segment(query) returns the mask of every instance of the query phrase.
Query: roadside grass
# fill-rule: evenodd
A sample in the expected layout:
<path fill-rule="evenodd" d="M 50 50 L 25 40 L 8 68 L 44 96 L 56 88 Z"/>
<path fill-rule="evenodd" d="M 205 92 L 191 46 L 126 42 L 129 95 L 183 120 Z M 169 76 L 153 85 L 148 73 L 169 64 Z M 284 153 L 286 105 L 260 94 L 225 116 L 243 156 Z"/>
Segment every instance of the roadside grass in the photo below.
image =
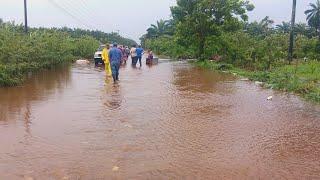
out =
<path fill-rule="evenodd" d="M 200 67 L 206 68 L 208 69 L 222 71 L 232 73 L 244 77 L 246 77 L 250 80 L 255 81 L 259 81 L 264 83 L 264 87 L 273 89 L 280 90 L 287 92 L 292 92 L 297 94 L 313 102 L 320 103 L 320 62 L 316 61 L 312 61 L 299 63 L 277 67 L 269 71 L 251 71 L 244 69 L 235 67 L 231 64 L 221 63 L 223 62 L 201 61 L 194 61 L 193 63 Z"/>

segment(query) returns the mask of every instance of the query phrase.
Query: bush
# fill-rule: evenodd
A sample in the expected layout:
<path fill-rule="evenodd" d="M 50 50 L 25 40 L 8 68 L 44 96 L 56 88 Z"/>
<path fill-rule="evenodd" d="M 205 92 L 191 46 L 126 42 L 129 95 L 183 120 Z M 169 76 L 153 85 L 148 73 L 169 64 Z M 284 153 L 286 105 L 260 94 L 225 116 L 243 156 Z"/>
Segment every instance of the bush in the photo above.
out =
<path fill-rule="evenodd" d="M 320 62 L 316 61 L 312 61 L 304 63 L 297 64 L 291 65 L 285 65 L 277 67 L 270 71 L 250 71 L 239 68 L 234 67 L 229 64 L 207 61 L 197 61 L 194 63 L 198 66 L 214 70 L 226 70 L 233 73 L 237 73 L 239 75 L 247 77 L 251 80 L 256 81 L 265 82 L 268 88 L 269 87 L 289 92 L 293 92 L 301 95 L 306 98 L 316 102 L 320 102 Z M 221 69 L 220 67 L 226 67 L 225 69 Z"/>
<path fill-rule="evenodd" d="M 0 26 L 0 86 L 11 86 L 16 85 L 22 82 L 25 73 L 43 68 L 49 68 L 55 65 L 65 62 L 69 62 L 77 58 L 90 58 L 99 45 L 98 41 L 92 37 L 86 36 L 79 38 L 72 38 L 69 34 L 55 30 L 49 29 L 33 29 L 28 36 L 24 34 L 20 25 L 16 25 L 13 23 L 2 23 Z"/>

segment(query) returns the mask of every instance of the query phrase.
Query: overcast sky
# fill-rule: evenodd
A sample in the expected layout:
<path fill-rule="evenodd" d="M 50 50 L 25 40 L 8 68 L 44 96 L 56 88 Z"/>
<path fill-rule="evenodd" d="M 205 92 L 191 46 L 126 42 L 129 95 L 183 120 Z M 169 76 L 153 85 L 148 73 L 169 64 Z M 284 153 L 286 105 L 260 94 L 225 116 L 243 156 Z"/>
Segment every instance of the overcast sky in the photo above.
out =
<path fill-rule="evenodd" d="M 141 36 L 150 25 L 160 19 L 168 19 L 170 16 L 170 7 L 175 4 L 176 0 L 121 0 L 63 0 L 28 0 L 29 22 L 29 26 L 36 27 L 40 26 L 49 27 L 59 27 L 63 26 L 96 29 L 101 30 L 106 32 L 119 31 L 121 35 L 132 38 L 136 40 Z M 269 15 L 277 23 L 290 20 L 291 12 L 292 0 L 250 0 L 256 7 L 254 11 L 250 13 L 250 21 L 259 20 Z M 13 20 L 19 23 L 23 22 L 23 0 L 0 0 L 0 18 L 7 20 Z M 307 9 L 310 2 L 314 2 L 317 0 L 297 0 L 297 22 L 305 22 L 305 16 L 303 12 Z"/>

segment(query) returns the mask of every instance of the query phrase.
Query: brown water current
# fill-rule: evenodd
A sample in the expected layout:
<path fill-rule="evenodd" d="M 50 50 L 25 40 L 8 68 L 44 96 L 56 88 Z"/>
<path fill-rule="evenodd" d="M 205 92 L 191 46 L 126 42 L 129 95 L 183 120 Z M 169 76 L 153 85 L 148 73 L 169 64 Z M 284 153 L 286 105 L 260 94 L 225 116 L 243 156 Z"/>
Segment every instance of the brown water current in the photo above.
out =
<path fill-rule="evenodd" d="M 162 61 L 159 65 L 134 69 L 129 65 L 121 69 L 120 83 L 114 86 L 101 69 L 92 67 L 93 65 L 62 67 L 46 71 L 30 76 L 25 85 L 11 88 L 0 88 L 0 179 L 145 179 L 320 179 L 320 107 L 305 101 L 296 96 L 261 88 L 249 81 L 243 81 L 231 75 L 200 69 L 183 62 Z M 267 96 L 273 96 L 273 101 L 267 101 Z"/>

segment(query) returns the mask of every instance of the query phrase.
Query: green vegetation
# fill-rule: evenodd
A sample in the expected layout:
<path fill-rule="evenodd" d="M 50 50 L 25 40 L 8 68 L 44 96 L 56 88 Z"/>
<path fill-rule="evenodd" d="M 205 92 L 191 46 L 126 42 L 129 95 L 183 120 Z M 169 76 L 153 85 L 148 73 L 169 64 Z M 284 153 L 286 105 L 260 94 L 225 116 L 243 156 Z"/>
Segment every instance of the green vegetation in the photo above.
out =
<path fill-rule="evenodd" d="M 117 34 L 109 34 L 98 31 L 90 31 L 78 29 L 72 29 L 64 28 L 60 29 L 54 28 L 49 29 L 45 28 L 31 28 L 29 35 L 23 34 L 23 25 L 17 25 L 12 22 L 3 22 L 0 18 L 0 86 L 14 86 L 22 83 L 26 73 L 44 68 L 50 68 L 55 65 L 67 62 L 70 62 L 78 58 L 91 58 L 98 47 L 100 43 L 108 43 L 115 42 L 131 44 L 136 42 L 132 40 L 121 37 Z"/>
<path fill-rule="evenodd" d="M 300 95 L 307 99 L 320 103 L 320 62 L 314 61 L 299 63 L 292 65 L 288 65 L 280 66 L 269 71 L 250 71 L 235 67 L 234 65 L 220 62 L 208 61 L 195 61 L 194 64 L 201 67 L 213 70 L 216 70 L 235 74 L 244 77 L 248 77 L 249 80 L 263 82 L 265 87 L 295 93 Z"/>
<path fill-rule="evenodd" d="M 317 0 L 315 4 L 314 3 L 310 3 L 309 6 L 312 8 L 305 11 L 306 16 L 307 14 L 307 19 L 309 26 L 314 27 L 318 32 L 318 36 L 320 40 L 320 0 Z"/>
<path fill-rule="evenodd" d="M 274 88 L 302 94 L 308 98 L 319 102 L 319 88 L 320 32 L 320 0 L 314 4 L 310 3 L 310 9 L 305 12 L 307 16 L 308 24 L 300 23 L 294 25 L 293 30 L 295 36 L 293 57 L 295 61 L 289 66 L 288 55 L 289 40 L 291 29 L 291 22 L 284 22 L 275 26 L 273 19 L 266 17 L 260 21 L 248 22 L 247 12 L 253 10 L 254 6 L 249 1 L 241 0 L 200 0 L 196 1 L 184 0 L 177 0 L 177 5 L 171 8 L 172 19 L 166 21 L 162 20 L 148 29 L 146 34 L 140 38 L 145 48 L 151 49 L 157 54 L 163 54 L 170 57 L 180 59 L 196 59 L 201 60 L 196 64 L 213 69 L 221 69 L 225 68 L 242 75 L 250 77 L 250 79 L 265 82 Z M 207 59 L 215 62 L 205 61 Z M 156 30 L 161 28 L 161 32 Z"/>
<path fill-rule="evenodd" d="M 89 36 L 94 38 L 100 42 L 104 44 L 109 43 L 115 43 L 115 42 L 122 45 L 130 46 L 136 44 L 137 44 L 134 40 L 122 37 L 117 33 L 114 32 L 110 33 L 106 33 L 101 31 L 95 30 L 96 31 L 90 30 L 86 30 L 77 28 L 73 29 L 65 27 L 60 29 L 54 28 L 50 28 L 53 30 L 66 33 L 70 35 L 71 37 L 76 38 L 80 38 L 84 36 Z"/>

